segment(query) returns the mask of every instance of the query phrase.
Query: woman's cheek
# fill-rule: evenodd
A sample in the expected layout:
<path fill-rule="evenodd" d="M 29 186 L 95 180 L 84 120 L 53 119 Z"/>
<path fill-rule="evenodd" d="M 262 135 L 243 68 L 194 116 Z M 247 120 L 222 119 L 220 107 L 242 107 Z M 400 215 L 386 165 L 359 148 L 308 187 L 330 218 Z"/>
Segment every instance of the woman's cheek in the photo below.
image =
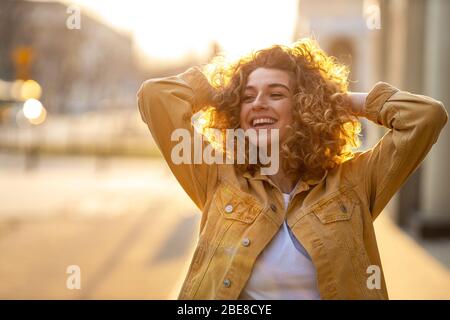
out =
<path fill-rule="evenodd" d="M 247 108 L 244 103 L 242 106 L 241 104 L 240 119 L 240 127 L 244 129 L 247 129 L 248 127 L 246 120 L 246 116 L 248 112 Z"/>

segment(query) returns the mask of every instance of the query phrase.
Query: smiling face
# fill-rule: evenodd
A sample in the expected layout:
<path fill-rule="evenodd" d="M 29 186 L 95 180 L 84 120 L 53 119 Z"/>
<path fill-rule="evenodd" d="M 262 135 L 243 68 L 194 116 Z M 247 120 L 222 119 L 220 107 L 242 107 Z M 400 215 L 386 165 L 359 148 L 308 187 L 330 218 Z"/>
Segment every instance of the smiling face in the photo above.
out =
<path fill-rule="evenodd" d="M 285 139 L 288 131 L 287 126 L 293 124 L 292 103 L 293 94 L 292 77 L 289 72 L 280 69 L 258 68 L 250 73 L 241 101 L 240 120 L 240 127 L 245 130 L 254 128 L 257 132 L 261 129 L 266 129 L 270 133 L 270 129 L 278 129 L 280 142 L 281 144 Z"/>

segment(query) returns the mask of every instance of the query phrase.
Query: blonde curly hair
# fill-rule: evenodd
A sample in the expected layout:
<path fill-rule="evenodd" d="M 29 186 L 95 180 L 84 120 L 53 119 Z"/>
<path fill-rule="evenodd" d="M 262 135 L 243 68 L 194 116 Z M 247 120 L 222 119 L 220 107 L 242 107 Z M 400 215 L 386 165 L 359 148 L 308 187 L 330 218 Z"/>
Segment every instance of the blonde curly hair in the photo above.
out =
<path fill-rule="evenodd" d="M 320 178 L 326 170 L 331 169 L 353 157 L 352 149 L 360 146 L 359 134 L 361 130 L 361 125 L 357 117 L 351 113 L 349 100 L 345 94 L 348 89 L 348 77 L 349 71 L 347 67 L 337 62 L 335 58 L 327 55 L 314 40 L 307 38 L 296 42 L 289 46 L 277 45 L 251 53 L 230 64 L 226 63 L 222 57 L 216 57 L 210 64 L 206 65 L 203 71 L 214 89 L 215 93 L 211 105 L 207 111 L 209 119 L 205 127 L 222 130 L 239 127 L 243 91 L 250 73 L 259 68 L 268 68 L 284 70 L 293 74 L 295 82 L 295 89 L 292 103 L 294 123 L 289 127 L 289 133 L 280 148 L 280 159 L 284 173 L 298 175 L 304 180 Z M 259 165 L 246 164 L 238 166 L 241 170 L 246 170 L 254 172 Z"/>

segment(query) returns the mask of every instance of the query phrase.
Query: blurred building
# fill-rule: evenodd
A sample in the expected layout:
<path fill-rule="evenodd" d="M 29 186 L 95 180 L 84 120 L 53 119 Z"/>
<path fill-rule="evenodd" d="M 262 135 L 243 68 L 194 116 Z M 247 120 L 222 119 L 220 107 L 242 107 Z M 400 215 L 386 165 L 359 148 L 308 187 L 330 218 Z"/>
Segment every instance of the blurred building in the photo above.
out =
<path fill-rule="evenodd" d="M 42 2 L 15 0 L 1 0 L 0 7 L 0 79 L 11 81 L 17 78 L 32 78 L 40 83 L 43 92 L 42 101 L 47 110 L 52 113 L 81 113 L 88 110 L 119 107 L 124 108 L 135 108 L 135 95 L 136 89 L 143 78 L 142 73 L 136 65 L 133 53 L 131 36 L 120 32 L 104 24 L 81 12 L 79 29 L 68 29 L 66 22 L 72 13 L 65 4 L 57 2 Z M 14 53 L 19 48 L 28 48 L 31 62 L 29 67 L 19 68 Z"/>
<path fill-rule="evenodd" d="M 387 81 L 407 91 L 427 95 L 443 102 L 449 113 L 450 105 L 450 93 L 449 89 L 450 77 L 450 38 L 448 34 L 450 27 L 450 0 L 435 0 L 431 1 L 417 0 L 407 0 L 387 1 L 381 1 L 381 13 L 382 17 L 380 61 L 381 75 L 383 80 Z M 397 221 L 404 226 L 410 226 L 424 237 L 450 236 L 450 198 L 448 194 L 450 187 L 450 130 L 447 125 L 441 133 L 438 141 L 434 146 L 421 166 L 410 178 L 404 186 L 398 196 L 396 210 Z"/>
<path fill-rule="evenodd" d="M 369 91 L 377 81 L 386 81 L 403 90 L 430 96 L 443 102 L 448 111 L 450 104 L 450 92 L 448 88 L 450 69 L 450 39 L 447 34 L 450 29 L 450 1 L 446 0 L 427 1 L 423 0 L 299 0 L 298 15 L 295 37 L 313 36 L 325 51 L 350 66 L 350 91 Z M 394 218 L 399 225 L 410 228 L 423 237 L 450 236 L 450 198 L 447 193 L 450 188 L 450 132 L 447 126 L 423 163 L 392 200 L 388 207 Z M 385 133 L 385 129 L 372 124 L 362 118 L 363 130 L 363 149 L 370 147 Z"/>

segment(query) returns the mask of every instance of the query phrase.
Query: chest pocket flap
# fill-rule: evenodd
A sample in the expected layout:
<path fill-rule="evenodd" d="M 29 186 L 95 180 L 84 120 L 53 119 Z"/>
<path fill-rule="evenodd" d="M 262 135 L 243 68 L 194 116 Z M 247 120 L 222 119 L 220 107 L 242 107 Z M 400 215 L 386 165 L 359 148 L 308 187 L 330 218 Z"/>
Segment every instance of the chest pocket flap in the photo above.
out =
<path fill-rule="evenodd" d="M 259 204 L 254 198 L 249 195 L 239 191 L 227 185 L 221 185 L 216 192 L 214 202 L 216 206 L 223 218 L 228 219 L 237 220 L 246 223 L 252 223 L 262 210 L 262 208 Z"/>
<path fill-rule="evenodd" d="M 320 221 L 324 224 L 340 221 L 350 220 L 353 213 L 355 209 L 357 203 L 356 199 L 353 199 L 349 190 L 340 190 L 328 198 L 324 199 L 317 204 L 313 209 L 314 213 Z"/>

